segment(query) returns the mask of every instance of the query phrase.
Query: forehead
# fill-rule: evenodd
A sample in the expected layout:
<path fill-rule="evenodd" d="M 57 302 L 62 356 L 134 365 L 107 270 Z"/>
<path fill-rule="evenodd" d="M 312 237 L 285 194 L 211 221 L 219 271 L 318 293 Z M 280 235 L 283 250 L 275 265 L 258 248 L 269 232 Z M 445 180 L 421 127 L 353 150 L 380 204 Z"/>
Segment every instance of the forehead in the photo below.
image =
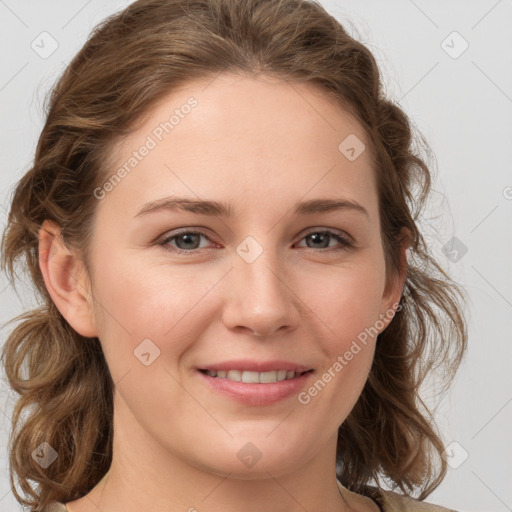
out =
<path fill-rule="evenodd" d="M 291 82 L 269 77 L 245 77 L 233 74 L 222 74 L 214 78 L 187 83 L 161 98 L 147 113 L 139 127 L 114 147 L 109 159 L 107 177 L 124 168 L 122 181 L 108 194 L 109 201 L 119 201 L 132 212 L 144 201 L 173 194 L 211 198 L 215 194 L 230 202 L 240 201 L 240 207 L 261 205 L 270 199 L 296 202 L 298 198 L 321 195 L 348 195 L 364 204 L 369 211 L 376 207 L 370 203 L 376 199 L 375 180 L 367 136 L 358 121 L 334 102 L 322 89 L 312 84 Z"/>

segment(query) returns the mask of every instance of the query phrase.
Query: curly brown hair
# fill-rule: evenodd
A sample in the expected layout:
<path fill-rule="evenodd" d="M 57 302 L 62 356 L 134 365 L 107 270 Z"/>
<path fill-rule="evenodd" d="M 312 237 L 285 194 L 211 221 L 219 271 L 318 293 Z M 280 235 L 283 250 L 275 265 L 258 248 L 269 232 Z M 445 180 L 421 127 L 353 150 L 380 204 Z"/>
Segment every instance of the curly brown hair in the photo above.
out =
<path fill-rule="evenodd" d="M 158 100 L 184 82 L 215 76 L 225 70 L 278 76 L 284 81 L 313 83 L 358 119 L 370 139 L 377 179 L 381 232 L 388 276 L 398 268 L 404 227 L 412 236 L 401 310 L 378 337 L 371 373 L 353 410 L 338 430 L 337 477 L 349 490 L 362 493 L 367 484 L 386 482 L 410 496 L 417 492 L 422 500 L 440 484 L 446 472 L 442 441 L 434 423 L 433 414 L 419 396 L 422 383 L 434 368 L 446 391 L 465 353 L 467 340 L 463 290 L 450 279 L 431 254 L 417 225 L 431 189 L 431 172 L 418 150 L 430 150 L 420 133 L 413 138 L 412 123 L 398 105 L 384 97 L 379 70 L 373 55 L 315 0 L 139 0 L 100 23 L 60 77 L 45 103 L 47 115 L 31 168 L 16 185 L 2 242 L 2 267 L 15 287 L 16 262 L 24 256 L 22 269 L 28 271 L 43 304 L 10 320 L 19 322 L 8 336 L 1 355 L 10 387 L 20 395 L 14 407 L 9 450 L 11 488 L 18 502 L 37 510 L 54 501 L 68 502 L 86 495 L 108 471 L 112 458 L 113 412 L 113 383 L 98 338 L 83 338 L 66 321 L 53 302 L 45 286 L 39 266 L 39 230 L 46 219 L 59 224 L 65 243 L 82 257 L 86 270 L 92 270 L 88 252 L 93 215 L 98 202 L 92 191 L 103 183 L 110 170 L 104 164 L 115 141 L 131 132 Z M 59 457 L 44 470 L 30 455 L 43 441 L 59 448 Z M 23 499 L 14 487 L 15 476 L 28 497 Z M 29 479 L 39 484 L 37 491 L 30 487 Z"/>

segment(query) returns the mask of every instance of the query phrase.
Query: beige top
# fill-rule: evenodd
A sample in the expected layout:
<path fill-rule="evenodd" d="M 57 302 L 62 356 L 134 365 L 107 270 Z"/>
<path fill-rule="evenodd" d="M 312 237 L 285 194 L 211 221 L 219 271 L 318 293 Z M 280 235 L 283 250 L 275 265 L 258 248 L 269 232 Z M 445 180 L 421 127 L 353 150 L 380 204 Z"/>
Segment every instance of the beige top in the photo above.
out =
<path fill-rule="evenodd" d="M 373 492 L 371 497 L 379 506 L 383 512 L 457 512 L 452 509 L 448 509 L 444 507 L 423 502 L 412 498 L 406 497 L 391 491 L 379 490 L 373 487 Z M 68 512 L 66 506 L 59 502 L 55 502 L 44 508 L 41 512 Z M 338 485 L 345 495 L 357 497 L 357 495 L 349 491 L 338 481 Z"/>

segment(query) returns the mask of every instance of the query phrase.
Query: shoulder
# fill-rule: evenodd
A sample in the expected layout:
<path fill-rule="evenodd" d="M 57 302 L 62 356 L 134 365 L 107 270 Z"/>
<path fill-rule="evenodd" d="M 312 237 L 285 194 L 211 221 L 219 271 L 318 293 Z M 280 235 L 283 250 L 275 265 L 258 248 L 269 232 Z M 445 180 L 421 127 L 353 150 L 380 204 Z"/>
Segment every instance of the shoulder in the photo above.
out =
<path fill-rule="evenodd" d="M 455 510 L 432 504 L 401 495 L 392 491 L 379 490 L 380 499 L 384 512 L 456 512 Z"/>
<path fill-rule="evenodd" d="M 360 495 L 354 493 L 345 488 L 338 479 L 338 486 L 342 492 L 354 497 L 358 496 L 360 497 L 364 496 L 371 499 L 381 508 L 382 512 L 456 512 L 455 510 L 432 504 L 399 494 L 393 491 L 387 490 L 369 485 L 364 485 L 362 494 Z"/>
<path fill-rule="evenodd" d="M 57 502 L 53 502 L 42 509 L 41 512 L 68 512 L 66 507 L 63 503 Z"/>
<path fill-rule="evenodd" d="M 376 497 L 382 506 L 383 512 L 456 512 L 455 510 L 432 504 L 401 495 L 392 491 L 379 490 Z M 58 502 L 54 502 L 45 507 L 41 512 L 68 512 L 66 506 L 62 503 Z"/>

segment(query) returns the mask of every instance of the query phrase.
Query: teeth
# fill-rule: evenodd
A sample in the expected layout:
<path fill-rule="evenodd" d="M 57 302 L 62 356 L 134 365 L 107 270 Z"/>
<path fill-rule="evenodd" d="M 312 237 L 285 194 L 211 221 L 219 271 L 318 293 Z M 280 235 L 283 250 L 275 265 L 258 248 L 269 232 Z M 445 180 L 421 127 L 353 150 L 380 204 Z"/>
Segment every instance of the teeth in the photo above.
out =
<path fill-rule="evenodd" d="M 230 380 L 237 381 L 241 381 L 242 379 L 242 372 L 238 370 L 229 370 L 227 373 L 226 378 Z"/>
<path fill-rule="evenodd" d="M 214 370 L 207 370 L 207 374 L 212 377 L 225 378 L 229 380 L 247 383 L 272 383 L 285 380 L 292 379 L 296 376 L 296 372 L 283 370 L 263 372 L 232 370 L 227 371 L 223 370 L 216 371 Z"/>
<path fill-rule="evenodd" d="M 242 374 L 242 379 L 241 377 L 242 382 L 249 383 L 259 383 L 259 374 L 258 372 L 248 371 L 244 371 Z"/>

